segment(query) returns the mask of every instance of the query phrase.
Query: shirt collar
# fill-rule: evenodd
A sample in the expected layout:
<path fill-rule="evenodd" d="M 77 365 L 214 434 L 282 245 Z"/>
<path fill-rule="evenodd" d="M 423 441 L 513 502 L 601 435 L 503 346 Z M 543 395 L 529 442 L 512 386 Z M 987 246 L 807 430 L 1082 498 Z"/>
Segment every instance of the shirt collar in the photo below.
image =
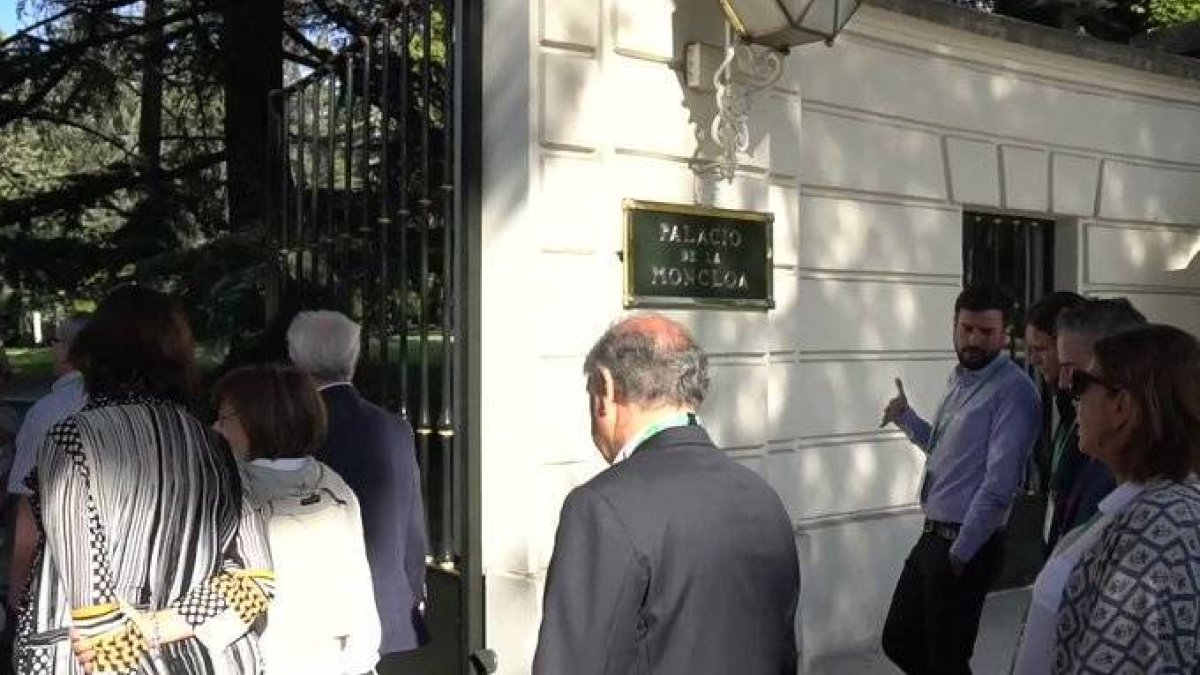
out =
<path fill-rule="evenodd" d="M 293 471 L 302 469 L 306 467 L 310 458 L 306 457 L 301 457 L 297 458 L 289 458 L 269 459 L 261 458 L 252 460 L 250 463 L 254 465 L 278 470 L 289 471 Z"/>
<path fill-rule="evenodd" d="M 1145 489 L 1145 484 L 1130 481 L 1121 484 L 1098 503 L 1098 510 L 1106 515 L 1114 515 L 1122 510 Z"/>
<path fill-rule="evenodd" d="M 318 392 L 335 387 L 340 387 L 344 386 L 353 388 L 353 383 L 346 381 L 340 381 L 338 382 L 334 382 L 323 384 L 317 387 Z"/>
<path fill-rule="evenodd" d="M 51 389 L 56 390 L 73 384 L 78 381 L 82 381 L 82 374 L 79 370 L 74 370 L 59 377 L 58 377 L 52 385 Z"/>
<path fill-rule="evenodd" d="M 1009 360 L 1007 355 L 1001 351 L 988 365 L 981 369 L 977 370 L 970 370 L 959 364 L 956 368 L 955 372 L 958 377 L 965 380 L 970 381 L 987 378 L 997 370 L 1004 367 L 1004 363 Z"/>
<path fill-rule="evenodd" d="M 667 429 L 691 424 L 695 413 L 682 412 L 668 414 L 647 424 L 624 445 L 611 463 L 615 465 L 631 456 L 641 444 L 658 433 Z"/>

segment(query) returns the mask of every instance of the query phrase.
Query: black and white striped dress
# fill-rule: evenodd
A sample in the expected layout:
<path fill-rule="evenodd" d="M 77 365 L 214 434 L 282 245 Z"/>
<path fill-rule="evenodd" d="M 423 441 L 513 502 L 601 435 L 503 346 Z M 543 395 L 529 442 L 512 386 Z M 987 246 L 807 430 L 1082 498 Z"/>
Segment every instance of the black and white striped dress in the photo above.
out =
<path fill-rule="evenodd" d="M 19 622 L 14 664 L 18 673 L 80 674 L 66 631 L 71 625 L 98 644 L 97 673 L 241 675 L 262 672 L 255 626 L 269 602 L 273 579 L 263 523 L 245 501 L 235 459 L 187 409 L 170 402 L 133 396 L 96 398 L 81 412 L 52 428 L 39 454 L 32 502 L 42 538 Z M 195 636 L 154 650 L 132 618 L 139 610 L 173 608 L 192 626 Z"/>

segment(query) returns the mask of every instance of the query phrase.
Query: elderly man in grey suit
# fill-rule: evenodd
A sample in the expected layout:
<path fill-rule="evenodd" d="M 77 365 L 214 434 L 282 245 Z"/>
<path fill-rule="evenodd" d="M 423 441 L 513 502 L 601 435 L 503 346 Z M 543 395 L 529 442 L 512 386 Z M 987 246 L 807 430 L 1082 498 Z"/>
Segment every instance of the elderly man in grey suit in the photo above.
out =
<path fill-rule="evenodd" d="M 776 675 L 796 673 L 795 617 L 799 591 L 799 570 L 791 523 L 778 496 L 759 475 L 730 459 L 716 447 L 695 416 L 708 387 L 707 359 L 684 327 L 659 315 L 638 315 L 614 324 L 595 345 L 585 360 L 592 438 L 610 468 L 571 492 L 563 506 L 545 592 L 543 616 L 533 668 L 534 675 Z"/>

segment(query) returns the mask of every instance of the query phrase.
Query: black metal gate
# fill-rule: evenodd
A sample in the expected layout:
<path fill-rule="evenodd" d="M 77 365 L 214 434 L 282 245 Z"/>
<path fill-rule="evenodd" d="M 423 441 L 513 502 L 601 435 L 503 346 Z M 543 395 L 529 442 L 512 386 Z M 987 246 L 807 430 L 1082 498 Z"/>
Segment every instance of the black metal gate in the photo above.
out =
<path fill-rule="evenodd" d="M 467 673 L 470 653 L 482 647 L 482 584 L 478 560 L 478 444 L 472 442 L 472 364 L 474 360 L 472 281 L 469 250 L 477 230 L 478 81 L 479 9 L 465 0 L 395 2 L 365 34 L 357 36 L 349 47 L 270 97 L 272 128 L 270 222 L 277 237 L 279 292 L 291 301 L 277 303 L 280 313 L 319 307 L 342 311 L 363 325 L 363 341 L 356 385 L 369 398 L 410 422 L 415 432 L 430 539 L 428 610 L 433 643 L 406 661 L 416 672 Z"/>

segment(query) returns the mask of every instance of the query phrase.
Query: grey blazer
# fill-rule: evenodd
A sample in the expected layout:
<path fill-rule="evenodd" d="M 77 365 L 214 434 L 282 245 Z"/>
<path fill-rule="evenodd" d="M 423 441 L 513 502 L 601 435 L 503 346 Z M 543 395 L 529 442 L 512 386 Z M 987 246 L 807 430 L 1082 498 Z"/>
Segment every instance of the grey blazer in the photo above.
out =
<path fill-rule="evenodd" d="M 563 505 L 545 592 L 543 616 L 533 668 L 534 675 L 795 675 L 797 666 L 794 623 L 799 591 L 799 570 L 791 523 L 778 496 L 758 474 L 726 457 L 699 426 L 669 428 L 650 438 L 629 457 L 571 492 Z"/>

